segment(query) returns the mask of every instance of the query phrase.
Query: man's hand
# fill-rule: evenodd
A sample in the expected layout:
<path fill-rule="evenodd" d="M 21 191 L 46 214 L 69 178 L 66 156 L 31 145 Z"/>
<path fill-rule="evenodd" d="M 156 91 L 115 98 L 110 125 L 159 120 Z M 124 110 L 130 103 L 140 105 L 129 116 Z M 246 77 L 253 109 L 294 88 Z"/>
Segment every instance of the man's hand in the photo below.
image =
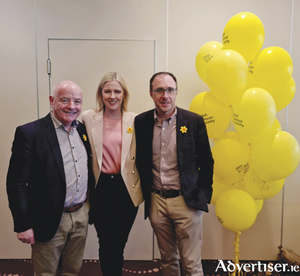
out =
<path fill-rule="evenodd" d="M 20 233 L 17 233 L 17 238 L 24 243 L 33 244 L 35 243 L 34 233 L 32 228 L 30 229 Z"/>

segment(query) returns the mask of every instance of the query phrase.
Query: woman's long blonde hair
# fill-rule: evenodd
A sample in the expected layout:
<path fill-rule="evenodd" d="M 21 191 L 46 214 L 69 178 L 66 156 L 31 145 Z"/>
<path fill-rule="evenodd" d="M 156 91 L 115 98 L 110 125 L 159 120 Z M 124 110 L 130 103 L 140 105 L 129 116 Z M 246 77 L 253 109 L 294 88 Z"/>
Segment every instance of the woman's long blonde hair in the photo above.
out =
<path fill-rule="evenodd" d="M 97 90 L 96 97 L 97 106 L 96 111 L 99 112 L 104 109 L 105 109 L 105 106 L 103 101 L 102 92 L 104 86 L 106 82 L 113 81 L 118 81 L 120 84 L 123 90 L 124 94 L 124 98 L 121 106 L 121 110 L 123 111 L 127 111 L 127 106 L 129 98 L 129 94 L 127 86 L 125 81 L 122 77 L 118 72 L 107 72 L 102 78 L 99 85 Z"/>

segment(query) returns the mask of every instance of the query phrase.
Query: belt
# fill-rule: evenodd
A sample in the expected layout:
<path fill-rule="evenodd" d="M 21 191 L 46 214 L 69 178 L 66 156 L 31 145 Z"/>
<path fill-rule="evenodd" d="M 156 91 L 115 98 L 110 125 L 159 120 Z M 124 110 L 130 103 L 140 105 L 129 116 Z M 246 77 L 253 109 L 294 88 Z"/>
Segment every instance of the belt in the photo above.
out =
<path fill-rule="evenodd" d="M 158 194 L 165 198 L 173 198 L 181 195 L 182 194 L 181 190 L 162 190 L 152 189 L 152 191 L 156 193 L 157 194 Z"/>
<path fill-rule="evenodd" d="M 76 212 L 78 210 L 84 205 L 85 201 L 83 202 L 70 207 L 65 207 L 63 208 L 63 212 L 70 213 Z"/>

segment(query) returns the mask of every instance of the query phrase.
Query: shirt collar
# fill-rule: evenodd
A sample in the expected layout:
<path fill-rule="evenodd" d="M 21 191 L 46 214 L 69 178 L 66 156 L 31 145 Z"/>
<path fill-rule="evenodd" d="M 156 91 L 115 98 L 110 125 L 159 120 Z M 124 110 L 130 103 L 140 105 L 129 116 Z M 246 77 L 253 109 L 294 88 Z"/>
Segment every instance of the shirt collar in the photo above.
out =
<path fill-rule="evenodd" d="M 64 130 L 65 130 L 65 128 L 63 124 L 54 116 L 52 111 L 50 112 L 51 118 L 55 128 L 60 128 Z M 74 120 L 71 125 L 72 129 L 75 129 L 78 125 L 78 121 L 76 120 Z"/>
<path fill-rule="evenodd" d="M 169 125 L 170 124 L 173 123 L 176 118 L 177 112 L 177 108 L 175 105 L 175 110 L 171 117 L 169 117 L 163 121 L 167 121 Z M 159 120 L 157 115 L 157 111 L 158 110 L 154 109 L 154 119 L 155 123 L 159 122 Z"/>

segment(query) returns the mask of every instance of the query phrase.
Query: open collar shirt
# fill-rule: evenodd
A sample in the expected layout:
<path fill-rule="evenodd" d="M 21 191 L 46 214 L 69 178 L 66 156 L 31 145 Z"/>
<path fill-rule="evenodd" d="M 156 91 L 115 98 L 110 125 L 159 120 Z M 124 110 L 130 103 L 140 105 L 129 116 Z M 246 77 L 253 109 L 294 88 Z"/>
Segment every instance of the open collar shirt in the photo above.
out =
<path fill-rule="evenodd" d="M 153 148 L 153 166 L 152 170 L 153 174 L 153 188 L 160 190 L 181 190 L 180 179 L 180 175 L 178 167 L 177 152 L 177 145 L 176 122 L 177 108 L 175 108 L 175 112 L 172 116 L 161 122 L 159 120 L 156 113 L 156 109 L 154 112 L 154 125 L 153 140 L 152 144 Z"/>
<path fill-rule="evenodd" d="M 79 134 L 76 130 L 78 123 L 76 119 L 72 124 L 71 130 L 68 132 L 64 127 L 62 123 L 51 113 L 51 117 L 54 125 L 58 140 L 63 160 L 66 183 L 66 195 L 64 207 L 70 207 L 85 201 L 87 194 L 88 171 L 87 158 L 87 153 Z"/>

